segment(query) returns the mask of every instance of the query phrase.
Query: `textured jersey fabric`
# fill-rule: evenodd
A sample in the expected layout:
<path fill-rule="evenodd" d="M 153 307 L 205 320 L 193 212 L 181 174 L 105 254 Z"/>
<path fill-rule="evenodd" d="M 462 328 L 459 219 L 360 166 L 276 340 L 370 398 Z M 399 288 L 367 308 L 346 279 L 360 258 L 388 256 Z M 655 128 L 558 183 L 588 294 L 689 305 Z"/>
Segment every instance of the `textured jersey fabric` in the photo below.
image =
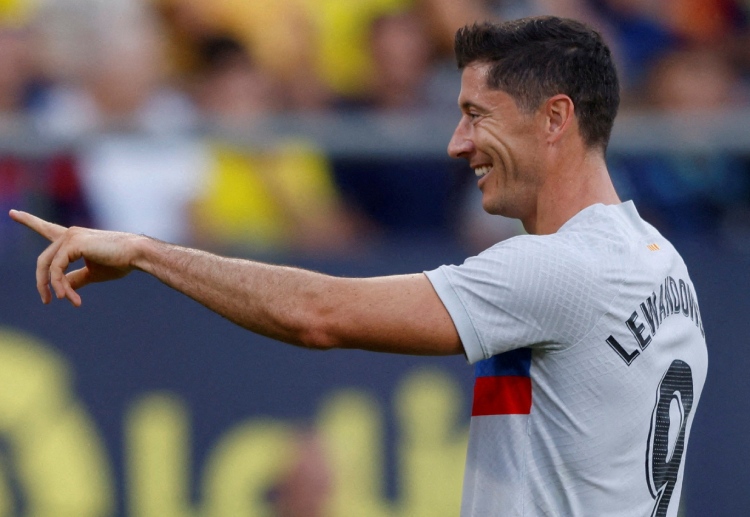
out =
<path fill-rule="evenodd" d="M 444 266 L 426 273 L 457 326 L 469 362 L 475 364 L 475 385 L 461 517 L 612 516 L 677 516 L 688 438 L 707 368 L 705 337 L 695 290 L 682 259 L 669 242 L 639 216 L 632 202 L 612 206 L 594 205 L 582 210 L 553 235 L 516 237 L 500 243 L 459 266 Z"/>

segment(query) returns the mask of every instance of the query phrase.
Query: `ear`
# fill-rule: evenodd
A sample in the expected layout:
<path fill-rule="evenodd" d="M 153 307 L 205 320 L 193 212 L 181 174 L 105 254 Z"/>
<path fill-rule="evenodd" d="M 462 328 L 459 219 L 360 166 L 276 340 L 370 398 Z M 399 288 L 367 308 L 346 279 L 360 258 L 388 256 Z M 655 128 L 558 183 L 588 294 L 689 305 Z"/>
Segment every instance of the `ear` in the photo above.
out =
<path fill-rule="evenodd" d="M 575 125 L 575 110 L 573 102 L 571 98 L 564 94 L 558 94 L 548 99 L 545 103 L 543 109 L 548 143 L 555 143 Z"/>

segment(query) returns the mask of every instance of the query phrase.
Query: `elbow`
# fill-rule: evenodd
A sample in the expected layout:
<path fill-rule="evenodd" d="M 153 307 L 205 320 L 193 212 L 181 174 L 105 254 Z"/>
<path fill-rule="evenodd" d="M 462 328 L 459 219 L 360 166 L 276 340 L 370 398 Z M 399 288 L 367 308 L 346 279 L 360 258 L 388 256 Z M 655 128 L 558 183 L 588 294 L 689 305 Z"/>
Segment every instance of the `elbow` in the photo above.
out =
<path fill-rule="evenodd" d="M 298 333 L 298 344 L 305 348 L 316 350 L 330 350 L 343 347 L 342 340 L 339 336 L 336 330 L 339 326 L 334 323 L 334 319 L 330 310 L 311 310 L 304 319 L 304 323 Z"/>
<path fill-rule="evenodd" d="M 309 330 L 300 335 L 299 344 L 306 349 L 326 351 L 334 349 L 339 347 L 331 336 L 324 332 Z"/>
<path fill-rule="evenodd" d="M 340 348 L 349 348 L 352 344 L 351 312 L 347 309 L 348 305 L 340 295 L 343 289 L 339 279 L 325 277 L 327 283 L 315 289 L 309 290 L 296 306 L 297 311 L 289 311 L 297 314 L 296 321 L 296 340 L 299 345 L 306 348 L 316 350 L 330 350 Z"/>

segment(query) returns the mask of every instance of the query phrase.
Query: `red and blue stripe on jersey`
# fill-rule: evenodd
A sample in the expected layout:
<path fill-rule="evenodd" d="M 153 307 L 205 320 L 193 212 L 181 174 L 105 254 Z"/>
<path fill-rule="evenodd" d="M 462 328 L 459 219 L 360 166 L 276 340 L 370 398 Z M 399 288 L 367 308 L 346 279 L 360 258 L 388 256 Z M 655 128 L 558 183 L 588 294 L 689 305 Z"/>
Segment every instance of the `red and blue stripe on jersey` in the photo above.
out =
<path fill-rule="evenodd" d="M 531 348 L 520 348 L 491 357 L 475 363 L 475 380 L 472 416 L 508 415 L 515 414 L 530 414 L 532 399 L 532 391 L 530 374 L 531 356 Z"/>

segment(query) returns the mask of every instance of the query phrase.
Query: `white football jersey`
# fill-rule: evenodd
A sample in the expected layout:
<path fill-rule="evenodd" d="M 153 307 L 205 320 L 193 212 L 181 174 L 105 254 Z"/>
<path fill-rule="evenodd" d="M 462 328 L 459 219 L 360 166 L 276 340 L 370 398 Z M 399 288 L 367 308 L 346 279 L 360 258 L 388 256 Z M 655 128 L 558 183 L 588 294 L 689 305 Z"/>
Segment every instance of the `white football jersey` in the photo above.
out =
<path fill-rule="evenodd" d="M 707 352 L 697 296 L 683 260 L 669 242 L 639 216 L 631 201 L 616 206 L 594 205 L 582 210 L 553 235 L 516 237 L 500 243 L 459 266 L 444 266 L 426 273 L 457 326 L 468 360 L 475 365 L 475 385 L 461 516 L 539 517 L 543 516 L 642 517 L 677 516 L 688 439 L 707 370 Z"/>

